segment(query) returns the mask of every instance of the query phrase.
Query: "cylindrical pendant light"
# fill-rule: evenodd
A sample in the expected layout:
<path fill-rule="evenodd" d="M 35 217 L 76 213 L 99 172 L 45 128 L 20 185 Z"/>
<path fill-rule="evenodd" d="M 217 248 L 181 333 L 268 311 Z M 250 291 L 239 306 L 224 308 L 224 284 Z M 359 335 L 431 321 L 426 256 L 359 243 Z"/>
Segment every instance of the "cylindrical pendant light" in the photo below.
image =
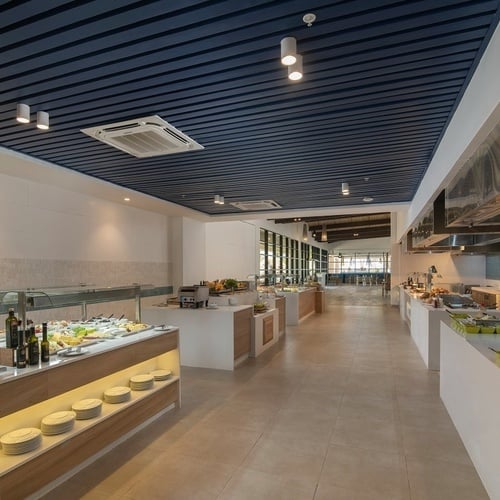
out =
<path fill-rule="evenodd" d="M 286 37 L 281 40 L 281 61 L 283 65 L 290 66 L 296 62 L 296 39 L 293 37 Z"/>
<path fill-rule="evenodd" d="M 304 223 L 303 226 L 302 237 L 303 241 L 307 241 L 308 239 L 308 227 L 306 223 Z"/>
<path fill-rule="evenodd" d="M 37 114 L 37 128 L 38 128 L 42 130 L 48 130 L 49 128 L 49 114 L 46 112 L 42 111 L 38 111 Z"/>
<path fill-rule="evenodd" d="M 296 62 L 288 67 L 288 78 L 291 80 L 295 81 L 300 80 L 303 76 L 302 57 L 299 53 L 296 56 Z"/>
<path fill-rule="evenodd" d="M 214 203 L 216 204 L 220 204 L 220 195 L 216 194 L 215 196 L 214 194 Z"/>
<path fill-rule="evenodd" d="M 221 195 L 220 198 L 219 204 L 224 205 L 225 201 L 224 200 L 224 196 Z"/>
<path fill-rule="evenodd" d="M 349 195 L 350 191 L 349 190 L 349 184 L 347 182 L 343 182 L 342 185 L 342 194 L 345 195 Z"/>
<path fill-rule="evenodd" d="M 327 234 L 326 225 L 323 225 L 322 228 L 321 240 L 322 242 L 326 242 L 328 241 Z"/>
<path fill-rule="evenodd" d="M 16 120 L 21 123 L 29 123 L 30 121 L 30 106 L 26 104 L 19 103 L 18 105 L 17 103 L 17 109 Z"/>

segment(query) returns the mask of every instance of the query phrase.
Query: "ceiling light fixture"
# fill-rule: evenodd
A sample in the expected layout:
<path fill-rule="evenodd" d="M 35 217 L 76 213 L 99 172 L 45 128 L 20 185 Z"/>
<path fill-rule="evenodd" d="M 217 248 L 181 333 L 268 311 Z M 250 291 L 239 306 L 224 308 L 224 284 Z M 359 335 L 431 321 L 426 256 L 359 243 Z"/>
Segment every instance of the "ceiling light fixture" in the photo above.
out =
<path fill-rule="evenodd" d="M 345 196 L 350 194 L 349 185 L 347 182 L 343 182 L 341 187 L 342 193 Z"/>
<path fill-rule="evenodd" d="M 326 225 L 324 225 L 322 226 L 321 241 L 323 242 L 327 242 L 328 240 L 327 234 Z"/>
<path fill-rule="evenodd" d="M 283 65 L 289 66 L 295 63 L 297 58 L 296 41 L 295 37 L 286 37 L 281 40 L 281 61 Z"/>
<path fill-rule="evenodd" d="M 288 67 L 288 78 L 293 81 L 297 81 L 301 79 L 302 79 L 303 75 L 302 56 L 298 54 L 296 56 L 296 62 Z"/>
<path fill-rule="evenodd" d="M 302 237 L 303 241 L 308 241 L 308 227 L 306 223 L 304 223 L 303 226 Z"/>
<path fill-rule="evenodd" d="M 26 104 L 19 103 L 17 106 L 16 120 L 21 123 L 29 123 L 30 121 L 30 106 Z"/>
<path fill-rule="evenodd" d="M 308 27 L 311 27 L 313 23 L 316 19 L 316 15 L 313 13 L 308 13 L 303 16 L 303 22 L 307 24 Z"/>
<path fill-rule="evenodd" d="M 214 197 L 214 202 L 215 204 L 224 205 L 224 196 L 218 195 L 216 194 Z"/>
<path fill-rule="evenodd" d="M 48 130 L 49 128 L 49 114 L 46 112 L 42 111 L 38 111 L 37 114 L 37 128 L 38 128 L 42 130 Z"/>
<path fill-rule="evenodd" d="M 365 202 L 372 202 L 373 200 L 373 198 L 368 196 L 364 197 L 362 201 Z"/>
<path fill-rule="evenodd" d="M 129 202 L 130 200 L 130 198 L 129 197 L 125 197 L 124 200 L 125 202 Z"/>

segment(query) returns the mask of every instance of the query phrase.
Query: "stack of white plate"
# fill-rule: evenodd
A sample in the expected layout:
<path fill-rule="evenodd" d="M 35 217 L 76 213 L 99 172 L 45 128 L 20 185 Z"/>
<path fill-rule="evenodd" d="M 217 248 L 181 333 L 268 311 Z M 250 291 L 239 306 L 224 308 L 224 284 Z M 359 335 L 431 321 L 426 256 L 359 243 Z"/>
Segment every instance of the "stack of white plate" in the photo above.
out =
<path fill-rule="evenodd" d="M 105 390 L 104 395 L 104 402 L 114 404 L 125 402 L 130 400 L 131 395 L 131 391 L 129 387 L 120 386 L 116 386 L 109 389 Z"/>
<path fill-rule="evenodd" d="M 56 435 L 64 433 L 69 431 L 73 428 L 76 415 L 74 411 L 60 411 L 51 414 L 43 418 L 41 424 L 41 430 L 44 435 Z"/>
<path fill-rule="evenodd" d="M 21 428 L 5 434 L 0 438 L 0 442 L 4 453 L 8 455 L 16 455 L 26 453 L 34 450 L 40 446 L 42 442 L 42 435 L 40 429 L 34 428 Z"/>
<path fill-rule="evenodd" d="M 170 370 L 160 369 L 152 371 L 150 373 L 154 378 L 155 381 L 161 381 L 169 379 L 171 377 L 172 373 Z"/>
<path fill-rule="evenodd" d="M 102 407 L 102 400 L 98 399 L 84 399 L 76 402 L 72 405 L 72 409 L 76 414 L 76 420 L 84 420 L 94 418 L 100 415 Z"/>
<path fill-rule="evenodd" d="M 130 379 L 130 388 L 135 391 L 139 391 L 146 390 L 153 388 L 154 383 L 154 379 L 153 375 L 149 374 L 139 374 L 141 375 L 132 376 Z"/>

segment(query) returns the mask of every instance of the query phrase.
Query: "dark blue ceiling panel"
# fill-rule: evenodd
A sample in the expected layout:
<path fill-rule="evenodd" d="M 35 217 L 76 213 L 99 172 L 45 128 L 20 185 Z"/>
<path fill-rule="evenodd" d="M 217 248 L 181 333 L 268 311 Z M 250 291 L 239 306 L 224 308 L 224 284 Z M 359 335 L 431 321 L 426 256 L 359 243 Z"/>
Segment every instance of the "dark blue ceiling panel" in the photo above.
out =
<path fill-rule="evenodd" d="M 229 202 L 274 199 L 286 210 L 360 205 L 366 195 L 379 204 L 410 202 L 498 21 L 500 0 L 397 0 L 309 1 L 291 0 L 213 1 L 68 1 L 32 2 L 3 2 L 0 6 L 1 53 L 0 58 L 0 144 L 7 148 L 165 200 L 210 214 L 239 213 Z M 157 114 L 206 147 L 196 152 L 138 159 L 84 135 L 80 129 Z M 288 80 L 286 68 L 279 63 L 281 38 L 294 35 L 304 59 L 304 79 L 295 83 Z M 45 133 L 14 121 L 16 103 L 29 103 L 33 114 L 40 110 L 50 112 L 51 129 Z M 318 17 L 312 27 L 305 26 L 301 17 L 311 11 Z M 350 182 L 350 197 L 339 195 L 341 182 Z M 226 205 L 213 204 L 214 194 L 225 195 Z"/>

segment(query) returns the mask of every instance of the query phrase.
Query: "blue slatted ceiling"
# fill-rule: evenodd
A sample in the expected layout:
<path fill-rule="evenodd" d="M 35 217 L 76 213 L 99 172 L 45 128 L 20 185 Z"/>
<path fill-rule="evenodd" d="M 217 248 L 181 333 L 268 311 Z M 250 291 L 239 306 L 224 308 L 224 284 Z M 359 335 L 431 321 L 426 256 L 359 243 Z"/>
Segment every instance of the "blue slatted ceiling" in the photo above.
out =
<path fill-rule="evenodd" d="M 115 0 L 111 2 L 50 2 L 50 10 L 41 9 L 37 1 L 0 6 L 0 28 L 2 32 L 2 58 L 0 62 L 0 138 L 3 145 L 66 167 L 208 213 L 233 212 L 231 205 L 214 206 L 213 193 L 223 193 L 228 200 L 275 199 L 288 210 L 361 203 L 362 196 L 374 196 L 379 203 L 402 202 L 411 200 L 461 93 L 498 18 L 499 1 L 393 1 L 311 2 L 307 9 L 316 13 L 319 21 L 310 29 L 300 22 L 305 9 L 302 1 L 221 1 L 143 2 Z M 139 160 L 80 134 L 81 128 L 149 115 L 158 114 L 205 146 L 205 151 Z M 289 34 L 295 35 L 304 58 L 305 80 L 291 85 L 279 60 L 279 39 Z M 12 108 L 20 100 L 51 113 L 51 132 L 41 135 L 12 123 Z M 352 185 L 349 199 L 339 196 L 340 183 L 346 179 Z"/>

